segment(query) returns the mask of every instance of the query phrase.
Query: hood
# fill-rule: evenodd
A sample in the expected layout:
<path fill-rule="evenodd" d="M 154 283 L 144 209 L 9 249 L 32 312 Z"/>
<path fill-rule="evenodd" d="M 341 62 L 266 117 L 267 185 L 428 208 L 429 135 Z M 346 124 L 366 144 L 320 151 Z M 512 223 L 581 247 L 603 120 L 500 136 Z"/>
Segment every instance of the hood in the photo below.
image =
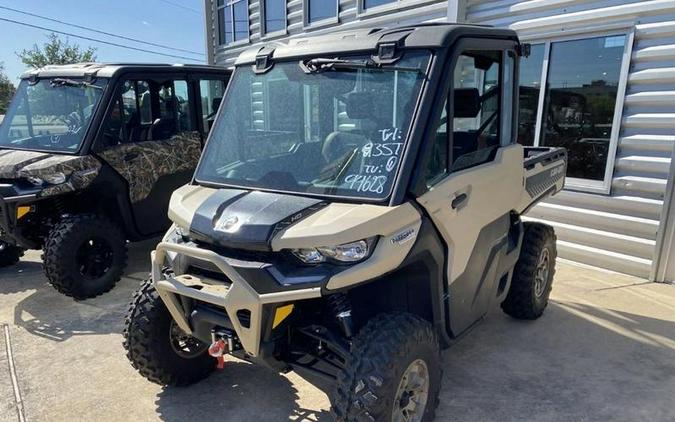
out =
<path fill-rule="evenodd" d="M 61 172 L 67 180 L 57 191 L 70 191 L 85 187 L 97 176 L 102 164 L 92 156 L 78 156 L 19 150 L 0 150 L 0 179 L 17 179 L 31 177 L 42 178 Z M 56 186 L 46 187 L 47 191 Z"/>
<path fill-rule="evenodd" d="M 32 151 L 18 150 L 4 150 L 0 149 L 0 179 L 13 179 L 18 178 L 18 172 L 28 165 L 53 157 L 58 157 L 53 154 Z M 70 156 L 61 156 L 65 158 L 73 158 Z"/>
<path fill-rule="evenodd" d="M 234 189 L 213 189 L 196 186 L 186 186 L 176 191 L 172 197 L 169 214 L 170 218 L 180 226 L 189 229 L 191 237 L 202 242 L 224 247 L 256 251 L 270 251 L 272 238 L 280 231 L 322 208 L 326 204 L 319 199 L 275 193 Z"/>

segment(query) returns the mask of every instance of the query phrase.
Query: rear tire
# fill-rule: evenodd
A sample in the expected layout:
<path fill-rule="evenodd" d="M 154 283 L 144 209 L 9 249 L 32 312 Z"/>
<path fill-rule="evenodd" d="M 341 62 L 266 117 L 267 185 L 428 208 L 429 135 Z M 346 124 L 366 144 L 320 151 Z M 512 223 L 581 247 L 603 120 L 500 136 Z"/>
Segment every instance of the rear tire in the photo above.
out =
<path fill-rule="evenodd" d="M 416 415 L 421 422 L 431 422 L 434 418 L 441 381 L 440 349 L 438 340 L 433 328 L 428 322 L 414 315 L 406 313 L 381 314 L 369 321 L 353 340 L 351 353 L 338 377 L 336 391 L 334 395 L 332 411 L 337 422 L 387 422 L 406 421 L 402 416 L 404 408 L 408 414 Z"/>
<path fill-rule="evenodd" d="M 0 268 L 10 266 L 16 264 L 23 255 L 25 250 L 21 248 L 2 241 L 0 241 Z"/>
<path fill-rule="evenodd" d="M 524 236 L 520 256 L 515 267 L 510 288 L 506 298 L 501 305 L 504 312 L 514 318 L 530 320 L 539 318 L 547 307 L 555 270 L 555 262 L 557 254 L 555 233 L 553 227 L 539 223 L 524 223 Z"/>
<path fill-rule="evenodd" d="M 146 280 L 141 286 L 139 290 L 135 293 L 125 320 L 125 327 L 123 332 L 124 340 L 123 346 L 127 352 L 127 357 L 135 369 L 145 378 L 160 385 L 183 386 L 193 384 L 207 377 L 214 371 L 217 361 L 208 354 L 208 345 L 183 333 L 183 339 L 195 347 L 189 352 L 184 352 L 181 356 L 177 350 L 174 333 L 177 327 L 170 314 L 150 280 Z"/>
<path fill-rule="evenodd" d="M 127 256 L 126 239 L 119 227 L 105 217 L 89 214 L 66 216 L 52 228 L 45 242 L 43 260 L 46 275 L 50 283 L 58 291 L 79 300 L 95 297 L 111 290 L 120 279 L 126 266 Z"/>

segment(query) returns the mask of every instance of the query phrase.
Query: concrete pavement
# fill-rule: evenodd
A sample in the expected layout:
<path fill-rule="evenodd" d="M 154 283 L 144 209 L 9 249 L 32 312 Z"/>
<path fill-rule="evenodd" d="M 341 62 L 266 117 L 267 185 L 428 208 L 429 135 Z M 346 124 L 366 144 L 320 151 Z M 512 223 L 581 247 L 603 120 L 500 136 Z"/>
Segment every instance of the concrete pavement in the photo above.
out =
<path fill-rule="evenodd" d="M 437 421 L 675 421 L 675 286 L 648 283 L 638 279 L 560 263 L 549 308 L 540 321 L 526 322 L 511 320 L 497 309 L 443 354 L 445 372 Z M 38 252 L 30 252 L 18 266 L 0 269 L 0 323 L 7 325 L 21 402 L 17 400 L 12 384 L 4 327 L 0 337 L 0 421 L 18 421 L 21 404 L 26 421 L 191 421 L 206 420 L 271 422 L 288 421 L 329 421 L 329 403 L 325 392 L 296 374 L 279 375 L 247 363 L 231 361 L 226 369 L 194 387 L 165 389 L 145 381 L 128 365 L 121 343 L 122 320 L 132 293 L 148 272 L 148 258 L 153 242 L 132 245 L 129 273 L 112 292 L 92 300 L 77 303 L 57 293 L 44 281 Z"/>

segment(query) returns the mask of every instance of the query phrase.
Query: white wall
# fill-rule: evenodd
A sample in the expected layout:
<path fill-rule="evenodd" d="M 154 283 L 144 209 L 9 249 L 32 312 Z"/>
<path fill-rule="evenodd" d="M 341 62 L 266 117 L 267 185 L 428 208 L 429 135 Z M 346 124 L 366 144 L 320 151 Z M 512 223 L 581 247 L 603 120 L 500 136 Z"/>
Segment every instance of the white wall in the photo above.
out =
<path fill-rule="evenodd" d="M 520 36 L 530 41 L 581 34 L 604 33 L 623 30 L 634 33 L 633 47 L 610 194 L 603 195 L 565 191 L 549 202 L 536 207 L 529 213 L 530 217 L 554 224 L 559 237 L 559 249 L 561 257 L 643 277 L 655 277 L 655 259 L 661 238 L 659 228 L 675 139 L 675 0 L 628 1 L 624 0 L 532 0 L 526 1 L 504 0 L 467 0 L 466 17 L 467 22 L 488 24 L 515 29 Z"/>

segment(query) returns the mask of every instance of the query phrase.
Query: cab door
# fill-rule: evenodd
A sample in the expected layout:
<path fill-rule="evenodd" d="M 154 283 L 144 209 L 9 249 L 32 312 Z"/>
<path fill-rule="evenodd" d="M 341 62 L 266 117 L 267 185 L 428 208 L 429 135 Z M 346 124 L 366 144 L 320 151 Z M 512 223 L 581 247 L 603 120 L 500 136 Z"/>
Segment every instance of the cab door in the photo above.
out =
<path fill-rule="evenodd" d="M 513 252 L 517 255 L 517 237 L 515 247 L 509 237 L 513 224 L 511 212 L 517 205 L 523 190 L 523 148 L 516 144 L 512 129 L 514 54 L 507 49 L 510 44 L 465 40 L 459 46 L 449 63 L 446 91 L 442 108 L 435 119 L 435 130 L 430 141 L 430 157 L 426 177 L 427 191 L 417 199 L 419 204 L 424 207 L 447 245 L 447 273 L 448 309 L 451 335 L 458 335 L 483 316 L 491 305 L 506 288 Z"/>
<path fill-rule="evenodd" d="M 170 223 L 167 214 L 168 202 L 173 191 L 190 181 L 201 152 L 201 136 L 198 130 L 193 95 L 185 76 L 169 75 L 145 75 L 137 77 L 131 76 L 119 82 L 117 96 L 113 102 L 99 132 L 95 146 L 96 153 L 126 181 L 131 209 L 139 232 L 145 236 L 165 230 Z"/>

